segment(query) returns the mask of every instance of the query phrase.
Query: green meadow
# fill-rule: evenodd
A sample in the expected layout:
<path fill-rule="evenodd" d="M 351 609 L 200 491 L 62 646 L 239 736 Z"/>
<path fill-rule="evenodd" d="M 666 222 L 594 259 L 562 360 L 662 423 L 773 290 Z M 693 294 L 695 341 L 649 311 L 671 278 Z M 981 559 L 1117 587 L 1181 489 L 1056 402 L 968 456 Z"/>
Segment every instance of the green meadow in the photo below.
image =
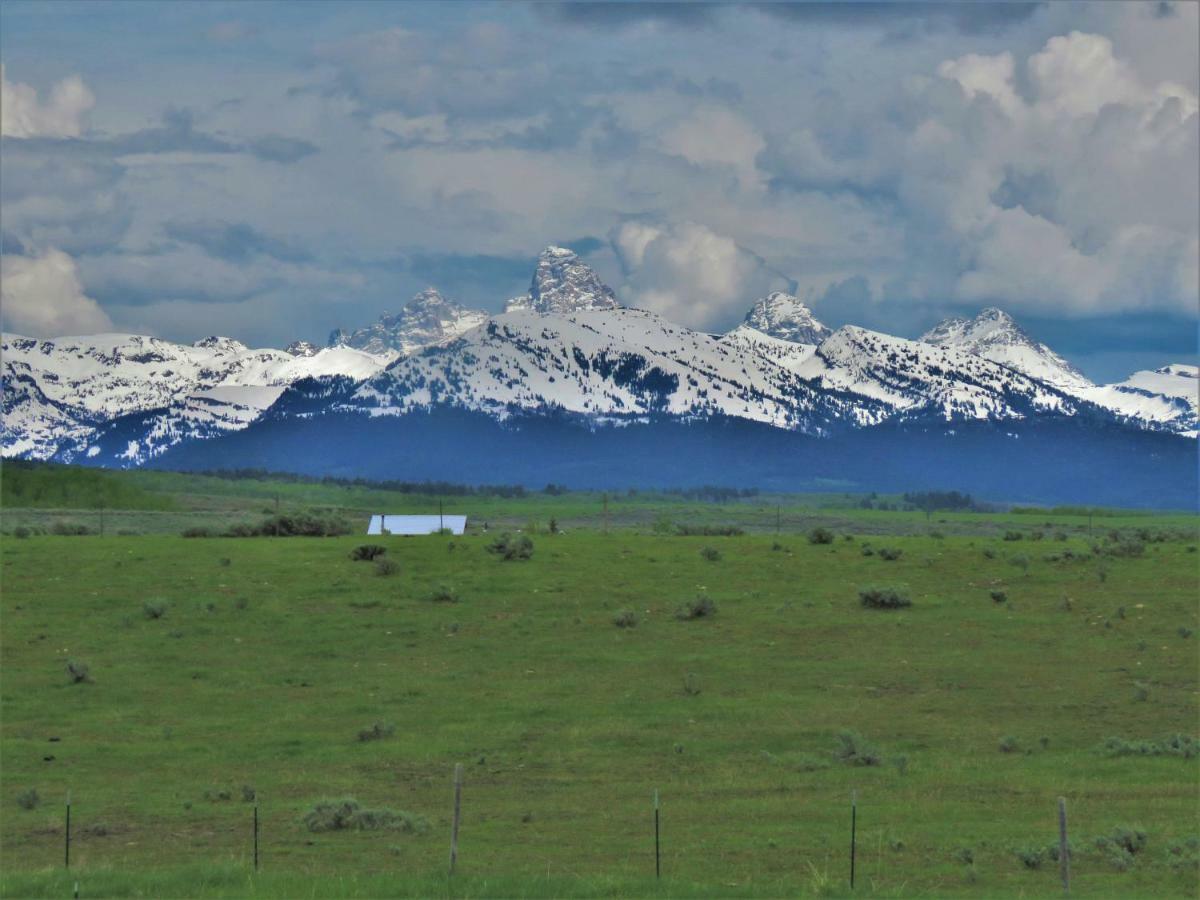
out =
<path fill-rule="evenodd" d="M 845 495 L 753 496 L 717 503 L 653 493 L 451 496 L 347 486 L 130 472 L 60 490 L 50 477 L 38 496 L 5 494 L 0 645 L 0 895 L 80 897 L 677 896 L 849 896 L 851 796 L 857 796 L 855 896 L 1058 896 L 1057 798 L 1067 799 L 1073 895 L 1194 897 L 1200 889 L 1198 670 L 1200 556 L 1194 516 L 1077 510 L 974 513 L 865 509 Z M 440 498 L 446 512 L 468 511 L 476 532 L 463 537 L 184 538 L 178 533 L 312 507 L 363 528 L 368 512 L 434 511 Z M 464 768 L 458 870 L 447 876 L 455 764 Z M 528 560 L 489 551 L 500 530 L 519 530 L 534 543 Z M 859 590 L 893 587 L 911 606 L 865 608 Z M 744 534 L 681 537 L 675 525 L 737 525 Z M 653 796 L 661 798 L 661 879 L 655 879 Z M 53 535 L 56 521 L 97 528 L 103 508 L 105 534 Z M 71 869 L 64 869 L 64 812 L 71 795 Z M 260 817 L 260 871 L 253 872 L 252 820 Z M 364 542 L 386 548 L 374 561 L 350 559 Z M 318 804 L 354 798 L 339 817 Z M 832 532 L 831 543 L 809 542 L 816 526 Z"/>

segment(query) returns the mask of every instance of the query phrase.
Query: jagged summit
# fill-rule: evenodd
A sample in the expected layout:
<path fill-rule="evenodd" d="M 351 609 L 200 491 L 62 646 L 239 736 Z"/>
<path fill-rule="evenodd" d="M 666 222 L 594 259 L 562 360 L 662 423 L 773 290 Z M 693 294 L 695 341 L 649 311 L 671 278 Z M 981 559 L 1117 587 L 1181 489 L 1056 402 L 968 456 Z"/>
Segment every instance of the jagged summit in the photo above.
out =
<path fill-rule="evenodd" d="M 918 339 L 925 343 L 954 348 L 983 357 L 1040 380 L 1056 388 L 1073 394 L 1095 386 L 1082 373 L 1046 345 L 1037 341 L 1019 326 L 1013 318 L 1002 310 L 991 307 L 982 310 L 974 319 L 959 317 L 947 318 Z"/>
<path fill-rule="evenodd" d="M 311 342 L 304 340 L 297 340 L 290 343 L 284 348 L 284 352 L 296 357 L 310 358 L 316 355 L 321 349 Z"/>
<path fill-rule="evenodd" d="M 505 312 L 525 309 L 543 313 L 563 313 L 620 307 L 615 294 L 575 252 L 567 248 L 548 246 L 539 256 L 528 294 L 509 300 L 505 306 Z"/>
<path fill-rule="evenodd" d="M 407 355 L 458 336 L 486 321 L 487 313 L 476 310 L 469 310 L 442 295 L 434 287 L 428 287 L 417 294 L 396 314 L 384 313 L 376 323 L 350 333 L 338 328 L 330 334 L 329 346 L 346 346 L 376 355 L 384 355 L 395 352 Z"/>
<path fill-rule="evenodd" d="M 812 312 L 799 298 L 786 292 L 776 291 L 757 301 L 746 315 L 743 325 L 775 338 L 801 344 L 818 344 L 832 333 L 830 329 L 815 318 Z"/>

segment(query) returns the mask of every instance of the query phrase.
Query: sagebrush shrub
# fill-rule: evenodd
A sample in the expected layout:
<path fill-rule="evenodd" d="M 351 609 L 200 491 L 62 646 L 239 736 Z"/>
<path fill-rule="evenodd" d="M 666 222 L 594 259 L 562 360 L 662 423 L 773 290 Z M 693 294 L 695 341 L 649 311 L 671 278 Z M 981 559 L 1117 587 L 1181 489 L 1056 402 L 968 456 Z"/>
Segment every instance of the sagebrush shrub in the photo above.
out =
<path fill-rule="evenodd" d="M 400 564 L 395 560 L 384 557 L 375 560 L 375 571 L 376 575 L 386 577 L 392 576 L 398 574 L 401 570 Z"/>
<path fill-rule="evenodd" d="M 214 532 L 209 528 L 205 526 L 190 526 L 181 532 L 182 538 L 209 538 L 214 536 Z"/>
<path fill-rule="evenodd" d="M 428 822 L 422 817 L 406 812 L 387 809 L 364 809 L 354 798 L 319 801 L 301 819 L 310 832 L 320 832 L 346 830 L 396 830 L 408 833 L 422 833 L 428 829 Z"/>
<path fill-rule="evenodd" d="M 72 684 L 89 683 L 92 681 L 89 668 L 87 664 L 80 661 L 68 659 L 66 663 L 66 670 Z"/>
<path fill-rule="evenodd" d="M 356 546 L 351 552 L 349 558 L 353 561 L 372 561 L 381 556 L 387 553 L 387 548 L 380 545 L 370 544 Z"/>
<path fill-rule="evenodd" d="M 868 586 L 859 589 L 858 593 L 861 605 L 866 608 L 883 609 L 892 609 L 908 607 L 913 604 L 905 588 L 897 586 Z"/>
<path fill-rule="evenodd" d="M 898 548 L 891 548 L 883 547 L 878 550 L 878 554 L 880 558 L 886 561 L 895 561 L 902 557 L 903 550 Z"/>
<path fill-rule="evenodd" d="M 882 764 L 884 758 L 878 748 L 860 734 L 849 730 L 843 730 L 836 735 L 837 742 L 833 753 L 836 760 L 848 765 L 861 766 L 878 766 Z"/>
<path fill-rule="evenodd" d="M 998 749 L 1003 753 L 1012 753 L 1020 751 L 1017 739 L 1011 735 L 1007 735 L 1002 737 L 998 745 Z"/>
<path fill-rule="evenodd" d="M 456 591 L 450 586 L 445 584 L 439 584 L 430 593 L 426 595 L 426 600 L 435 603 L 458 603 L 460 598 Z"/>
<path fill-rule="evenodd" d="M 1003 603 L 1007 601 L 1007 594 L 1004 590 L 995 590 L 990 590 L 990 598 L 996 603 Z"/>
<path fill-rule="evenodd" d="M 706 546 L 700 550 L 701 557 L 708 561 L 713 562 L 720 560 L 721 556 L 720 552 L 715 548 Z"/>
<path fill-rule="evenodd" d="M 504 560 L 528 560 L 532 555 L 534 547 L 533 541 L 526 535 L 515 535 L 504 533 L 495 539 L 488 547 L 488 551 L 499 556 Z"/>
<path fill-rule="evenodd" d="M 682 604 L 676 611 L 675 615 L 678 620 L 690 620 L 710 617 L 716 614 L 716 605 L 708 596 L 700 595 L 695 598 Z"/>
<path fill-rule="evenodd" d="M 148 619 L 154 620 L 163 618 L 166 614 L 168 607 L 164 601 L 155 599 L 145 601 L 142 608 L 144 617 Z"/>
<path fill-rule="evenodd" d="M 16 802 L 19 807 L 26 810 L 31 810 L 37 807 L 40 802 L 40 797 L 36 788 L 30 788 L 17 794 Z"/>
<path fill-rule="evenodd" d="M 394 724 L 389 722 L 375 722 L 369 728 L 363 729 L 358 732 L 358 741 L 365 742 L 391 737 L 395 734 L 396 728 Z"/>
<path fill-rule="evenodd" d="M 1007 530 L 1003 536 L 1003 541 L 1019 541 L 1023 539 L 1023 533 L 1016 530 Z"/>
<path fill-rule="evenodd" d="M 823 527 L 816 527 L 808 532 L 807 538 L 809 543 L 816 545 L 832 544 L 836 537 L 834 533 L 828 529 Z"/>
<path fill-rule="evenodd" d="M 619 628 L 630 628 L 635 627 L 638 623 L 638 616 L 632 609 L 624 609 L 617 612 L 613 619 L 613 624 Z"/>

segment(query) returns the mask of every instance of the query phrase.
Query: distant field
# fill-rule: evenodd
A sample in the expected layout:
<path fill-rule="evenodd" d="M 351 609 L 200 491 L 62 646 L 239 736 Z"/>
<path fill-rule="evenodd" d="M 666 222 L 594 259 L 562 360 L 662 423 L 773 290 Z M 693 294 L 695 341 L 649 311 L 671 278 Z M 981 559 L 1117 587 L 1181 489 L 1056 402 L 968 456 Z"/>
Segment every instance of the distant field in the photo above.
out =
<path fill-rule="evenodd" d="M 662 496 L 610 497 L 607 535 L 601 495 L 442 498 L 446 509 L 488 519 L 492 535 L 383 539 L 394 575 L 348 557 L 365 538 L 178 538 L 178 530 L 197 521 L 246 521 L 279 508 L 323 507 L 343 513 L 429 511 L 433 497 L 321 485 L 252 484 L 145 472 L 135 486 L 171 506 L 105 515 L 147 535 L 3 538 L 3 704 L 0 895 L 65 897 L 78 878 L 82 896 L 847 896 L 850 795 L 859 794 L 857 893 L 885 896 L 1047 896 L 1059 893 L 1057 864 L 1045 855 L 1056 836 L 1056 798 L 1068 798 L 1074 895 L 1194 897 L 1200 888 L 1199 757 L 1172 752 L 1197 738 L 1198 564 L 1193 516 L 1093 515 L 1059 513 L 923 513 L 858 509 L 842 494 L 701 504 Z M 309 831 L 302 818 L 320 799 L 352 796 L 367 808 L 406 812 L 414 830 Z M 445 880 L 453 765 L 466 767 L 458 876 Z M 506 562 L 486 549 L 500 527 L 533 528 L 533 558 Z M 5 508 L 3 527 L 96 517 L 98 511 Z M 857 591 L 871 583 L 907 591 L 911 608 L 863 609 Z M 663 534 L 676 522 L 739 525 L 754 533 L 727 538 Z M 250 874 L 250 810 L 244 786 L 261 802 L 263 872 Z M 652 796 L 663 798 L 663 882 L 653 882 Z M 72 872 L 62 872 L 63 799 L 73 793 Z M 713 601 L 715 615 L 681 621 L 676 610 L 700 597 Z M 841 731 L 859 734 L 858 760 L 837 758 Z M 832 544 L 810 544 L 802 532 L 820 523 L 836 533 Z M 69 683 L 67 659 L 87 664 L 91 681 Z M 1108 839 L 1125 827 L 1132 853 Z M 17 803 L 33 789 L 41 801 L 30 810 Z M 567 533 L 544 533 L 551 516 Z"/>

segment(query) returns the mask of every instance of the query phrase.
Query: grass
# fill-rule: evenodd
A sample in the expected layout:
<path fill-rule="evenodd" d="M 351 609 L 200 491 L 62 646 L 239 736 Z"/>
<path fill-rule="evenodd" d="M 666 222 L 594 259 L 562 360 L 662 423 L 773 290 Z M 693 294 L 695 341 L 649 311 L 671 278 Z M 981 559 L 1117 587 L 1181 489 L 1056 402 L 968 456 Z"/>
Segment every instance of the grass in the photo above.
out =
<path fill-rule="evenodd" d="M 774 533 L 691 537 L 618 529 L 537 536 L 534 557 L 515 565 L 487 552 L 488 537 L 379 539 L 401 570 L 387 579 L 349 557 L 362 538 L 35 537 L 3 541 L 0 895 L 67 897 L 76 878 L 84 896 L 715 896 L 843 895 L 850 791 L 858 791 L 859 891 L 888 896 L 998 896 L 1057 892 L 1057 866 L 1024 867 L 1013 848 L 1049 846 L 1056 838 L 1056 797 L 1067 796 L 1077 854 L 1072 863 L 1074 893 L 1111 896 L 1195 896 L 1197 866 L 1174 864 L 1167 848 L 1193 838 L 1200 759 L 1178 754 L 1107 754 L 1107 740 L 1160 742 L 1197 718 L 1196 642 L 1179 637 L 1180 627 L 1197 628 L 1195 536 L 1148 545 L 1143 556 L 1110 558 L 1104 583 L 1091 565 L 1032 558 L 1027 573 L 980 553 L 987 540 L 940 524 L 944 539 L 927 537 L 925 517 L 909 515 L 914 531 L 891 530 L 887 544 L 905 552 L 889 563 L 863 557 L 857 542 L 809 545 L 810 520 L 777 551 Z M 402 810 L 429 823 L 424 833 L 387 829 L 310 833 L 303 815 L 326 797 L 355 797 L 366 810 Z M 907 586 L 915 605 L 894 615 L 861 608 L 856 586 L 881 568 Z M 1148 839 L 1123 872 L 1088 839 L 1134 822 Z M 459 874 L 445 877 L 454 763 L 465 764 Z M 864 735 L 885 753 L 884 765 L 838 765 L 840 733 Z M 249 871 L 251 805 L 237 791 L 254 784 L 262 825 L 263 873 Z M 661 794 L 665 881 L 654 883 L 651 798 Z M 72 792 L 72 872 L 61 873 L 62 799 Z M 703 594 L 720 612 L 695 623 L 676 619 L 676 610 Z M 428 603 L 431 584 L 454 583 L 460 603 Z M 72 685 L 66 660 L 87 660 L 93 680 Z M 387 740 L 357 739 L 370 722 L 396 723 Z M 988 599 L 1018 577 L 1021 594 L 1009 605 Z M 999 542 L 1004 515 L 972 525 Z M 1074 529 L 1063 546 L 1087 555 L 1090 545 Z M 160 620 L 139 613 L 148 600 L 170 609 Z M 16 797 L 33 788 L 42 803 L 22 810 Z M 613 627 L 622 612 L 636 614 L 637 628 Z M 1132 700 L 1135 683 L 1152 685 L 1146 702 Z M 704 546 L 720 548 L 720 565 L 700 558 Z M 1020 752 L 996 751 L 1010 735 Z"/>

